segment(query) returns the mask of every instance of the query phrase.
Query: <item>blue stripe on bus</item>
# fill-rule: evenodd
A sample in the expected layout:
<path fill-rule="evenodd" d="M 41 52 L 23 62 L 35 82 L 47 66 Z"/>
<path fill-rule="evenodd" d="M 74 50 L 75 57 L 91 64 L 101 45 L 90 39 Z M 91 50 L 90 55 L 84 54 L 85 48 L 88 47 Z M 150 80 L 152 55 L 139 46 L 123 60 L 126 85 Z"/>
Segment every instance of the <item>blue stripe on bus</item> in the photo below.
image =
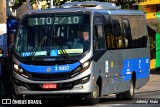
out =
<path fill-rule="evenodd" d="M 69 64 L 62 65 L 48 66 L 40 66 L 32 65 L 28 65 L 21 63 L 20 62 L 20 67 L 21 67 L 27 71 L 27 72 L 38 73 L 61 73 L 70 72 L 76 68 L 80 65 L 80 62 L 75 62 L 77 63 Z"/>
<path fill-rule="evenodd" d="M 125 76 L 124 77 L 125 82 L 126 81 L 130 80 L 133 72 L 135 71 L 136 73 L 136 77 L 137 79 L 142 78 L 147 78 L 149 76 L 150 72 L 149 73 L 150 66 L 150 62 L 149 58 L 134 58 L 132 59 L 128 59 L 123 61 L 123 66 L 121 75 Z"/>

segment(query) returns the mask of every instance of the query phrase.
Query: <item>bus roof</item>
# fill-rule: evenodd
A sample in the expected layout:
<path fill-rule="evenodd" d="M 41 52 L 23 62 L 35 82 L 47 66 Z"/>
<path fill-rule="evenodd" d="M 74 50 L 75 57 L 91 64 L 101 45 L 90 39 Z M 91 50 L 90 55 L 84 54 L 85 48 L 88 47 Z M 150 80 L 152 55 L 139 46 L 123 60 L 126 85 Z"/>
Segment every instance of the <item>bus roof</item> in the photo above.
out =
<path fill-rule="evenodd" d="M 24 14 L 36 14 L 51 13 L 57 13 L 61 12 L 59 13 L 64 12 L 77 12 L 84 11 L 82 12 L 86 11 L 89 11 L 95 13 L 99 13 L 103 14 L 104 13 L 110 15 L 144 15 L 144 13 L 142 11 L 138 10 L 128 10 L 124 9 L 112 10 L 96 9 L 92 9 L 80 8 L 54 8 L 50 9 L 38 10 L 30 11 Z"/>
<path fill-rule="evenodd" d="M 69 2 L 62 5 L 61 7 L 66 8 L 77 7 L 81 7 L 90 8 L 93 9 L 91 8 L 96 9 L 120 9 L 121 7 L 120 6 L 116 6 L 116 4 L 114 3 L 108 2 L 104 2 L 90 1 L 85 1 L 81 2 Z"/>
<path fill-rule="evenodd" d="M 116 4 L 107 2 L 103 2 L 91 1 L 87 1 L 83 2 L 74 2 L 66 3 L 58 7 L 51 8 L 49 9 L 42 10 L 38 10 L 27 12 L 31 14 L 38 13 L 36 14 L 41 13 L 51 13 L 66 12 L 76 12 L 85 11 L 89 11 L 93 13 L 105 14 L 114 15 L 143 15 L 145 14 L 141 11 L 137 10 L 130 10 L 120 9 L 120 6 L 116 6 Z"/>

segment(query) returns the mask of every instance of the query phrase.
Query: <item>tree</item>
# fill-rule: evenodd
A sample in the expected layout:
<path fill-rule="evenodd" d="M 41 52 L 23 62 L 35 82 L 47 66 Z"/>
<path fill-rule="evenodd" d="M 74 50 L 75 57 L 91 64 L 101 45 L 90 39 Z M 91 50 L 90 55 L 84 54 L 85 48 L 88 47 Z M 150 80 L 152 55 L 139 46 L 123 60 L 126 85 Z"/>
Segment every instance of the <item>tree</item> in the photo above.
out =
<path fill-rule="evenodd" d="M 25 0 L 15 0 L 14 5 L 12 7 L 13 9 L 17 9 L 18 8 L 25 2 L 27 1 Z"/>
<path fill-rule="evenodd" d="M 7 42 L 6 43 L 7 40 L 7 36 L 6 38 L 7 32 L 7 26 L 6 21 L 7 23 L 6 17 L 7 19 L 6 14 L 6 0 L 1 0 L 0 7 L 0 49 L 1 47 L 6 54 L 6 48 Z"/>
<path fill-rule="evenodd" d="M 138 2 L 140 1 L 138 0 L 112 0 L 114 1 L 110 0 L 97 0 L 95 1 L 104 2 L 114 2 L 118 5 L 122 7 L 124 9 L 128 9 L 133 3 Z M 61 5 L 68 1 L 74 1 L 72 2 L 77 1 L 92 1 L 90 0 L 62 0 L 64 1 L 60 0 L 53 0 L 53 4 L 56 6 Z M 16 9 L 21 6 L 24 2 L 27 2 L 27 0 L 15 0 L 15 2 L 14 6 L 11 7 L 15 9 Z M 38 1 L 38 0 L 30 0 L 30 4 L 32 5 L 39 2 Z M 41 1 L 45 1 L 49 2 L 49 0 L 40 0 Z"/>
<path fill-rule="evenodd" d="M 0 24 L 6 23 L 6 0 L 1 0 L 0 7 Z"/>
<path fill-rule="evenodd" d="M 158 31 L 156 32 L 160 33 L 160 22 L 157 27 Z"/>
<path fill-rule="evenodd" d="M 28 1 L 26 0 L 15 0 L 15 2 L 13 6 L 12 7 L 13 9 L 17 9 L 18 8 L 22 5 L 24 5 L 22 4 Z M 30 0 L 30 5 L 32 5 L 39 2 L 38 1 L 38 0 Z M 47 0 L 39 0 L 41 1 L 49 1 Z"/>

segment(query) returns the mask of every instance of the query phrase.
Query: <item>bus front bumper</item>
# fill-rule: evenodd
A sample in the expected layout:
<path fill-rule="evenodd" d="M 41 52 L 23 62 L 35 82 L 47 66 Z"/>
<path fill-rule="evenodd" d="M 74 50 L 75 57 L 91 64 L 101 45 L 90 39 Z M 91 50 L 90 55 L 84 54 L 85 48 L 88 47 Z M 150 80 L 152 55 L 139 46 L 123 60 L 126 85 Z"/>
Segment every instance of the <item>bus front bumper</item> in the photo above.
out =
<path fill-rule="evenodd" d="M 77 79 L 73 79 L 65 81 L 66 80 L 60 81 L 36 81 L 28 80 L 23 77 L 19 76 L 21 75 L 16 74 L 15 73 L 16 77 L 15 79 L 15 75 L 13 80 L 14 84 L 15 94 L 18 95 L 41 95 L 50 94 L 50 95 L 54 94 L 58 95 L 56 94 L 83 94 L 92 92 L 92 87 L 93 79 L 92 81 L 91 76 L 90 74 L 81 78 Z M 44 89 L 42 85 L 45 84 L 52 84 L 52 83 L 56 84 L 56 88 L 50 89 Z"/>

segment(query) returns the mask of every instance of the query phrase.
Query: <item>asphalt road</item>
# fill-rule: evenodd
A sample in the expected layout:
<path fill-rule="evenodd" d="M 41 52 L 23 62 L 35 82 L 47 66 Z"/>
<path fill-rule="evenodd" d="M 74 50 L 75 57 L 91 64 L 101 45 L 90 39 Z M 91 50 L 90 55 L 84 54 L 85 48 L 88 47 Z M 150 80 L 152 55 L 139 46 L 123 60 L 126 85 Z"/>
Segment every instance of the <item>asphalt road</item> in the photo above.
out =
<path fill-rule="evenodd" d="M 135 94 L 135 98 L 132 100 L 119 100 L 115 98 L 115 95 L 108 96 L 101 98 L 100 99 L 99 103 L 95 105 L 92 106 L 95 107 L 140 107 L 138 106 L 145 107 L 160 107 L 160 91 L 149 91 L 151 92 L 147 92 L 137 93 Z M 47 99 L 47 102 L 44 102 L 42 98 L 41 101 L 42 99 L 42 104 L 47 105 L 52 105 L 54 107 L 59 107 L 63 106 L 68 107 L 91 107 L 91 105 L 87 105 L 85 101 L 84 100 L 68 99 L 49 99 L 49 102 Z M 17 105 L 7 105 L 10 107 L 14 107 Z M 3 105 L 0 107 L 4 107 L 6 105 Z M 18 105 L 21 106 L 25 106 L 24 104 L 22 105 Z"/>

